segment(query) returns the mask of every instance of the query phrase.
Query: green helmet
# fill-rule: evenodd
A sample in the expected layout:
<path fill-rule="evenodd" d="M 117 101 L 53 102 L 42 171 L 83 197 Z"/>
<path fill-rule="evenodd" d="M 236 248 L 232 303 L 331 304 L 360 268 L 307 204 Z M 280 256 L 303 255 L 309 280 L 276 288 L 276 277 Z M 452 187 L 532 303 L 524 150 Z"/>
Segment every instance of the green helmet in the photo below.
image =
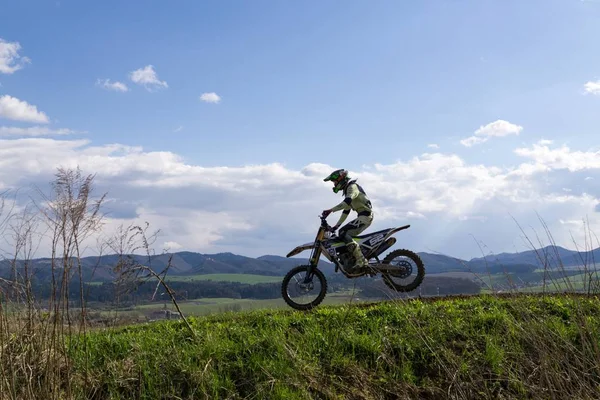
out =
<path fill-rule="evenodd" d="M 330 181 L 334 182 L 334 186 L 332 189 L 334 193 L 337 193 L 344 188 L 347 183 L 349 182 L 350 178 L 348 175 L 348 171 L 344 169 L 339 169 L 334 171 L 328 176 L 324 180 L 325 182 Z"/>

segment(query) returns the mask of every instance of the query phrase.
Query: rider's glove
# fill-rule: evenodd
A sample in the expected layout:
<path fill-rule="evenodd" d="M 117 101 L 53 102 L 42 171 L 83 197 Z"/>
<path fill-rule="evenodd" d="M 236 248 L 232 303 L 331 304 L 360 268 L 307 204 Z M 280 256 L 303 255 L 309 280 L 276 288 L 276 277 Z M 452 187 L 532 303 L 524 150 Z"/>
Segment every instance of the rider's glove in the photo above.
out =
<path fill-rule="evenodd" d="M 329 210 L 325 210 L 322 212 L 322 216 L 325 218 L 332 212 Z"/>

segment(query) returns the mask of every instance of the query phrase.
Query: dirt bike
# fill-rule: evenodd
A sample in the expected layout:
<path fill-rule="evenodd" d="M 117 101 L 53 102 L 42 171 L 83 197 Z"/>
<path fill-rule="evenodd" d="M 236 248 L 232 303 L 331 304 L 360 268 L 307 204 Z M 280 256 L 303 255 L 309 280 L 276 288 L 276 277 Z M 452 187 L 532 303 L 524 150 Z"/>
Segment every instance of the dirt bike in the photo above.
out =
<path fill-rule="evenodd" d="M 381 262 L 379 256 L 396 243 L 396 238 L 391 236 L 395 233 L 410 227 L 410 225 L 387 229 L 360 236 L 354 238 L 369 265 L 354 273 L 349 272 L 350 267 L 354 266 L 355 260 L 342 239 L 334 235 L 334 231 L 328 224 L 325 217 L 320 215 L 321 224 L 314 241 L 298 246 L 288 253 L 286 257 L 292 257 L 306 250 L 312 250 L 308 265 L 301 265 L 293 268 L 284 277 L 281 288 L 282 296 L 286 303 L 293 308 L 299 310 L 308 310 L 317 306 L 324 300 L 327 290 L 327 281 L 323 273 L 318 267 L 319 258 L 322 254 L 335 265 L 335 272 L 341 271 L 348 278 L 352 279 L 367 275 L 373 277 L 380 273 L 386 286 L 398 292 L 409 292 L 415 289 L 422 283 L 425 273 L 425 269 L 421 259 L 416 253 L 402 248 L 388 253 Z M 291 297 L 296 293 L 303 295 L 313 290 L 315 276 L 320 286 L 315 299 L 304 304 L 299 302 Z M 406 260 L 401 260 L 398 265 L 391 262 L 399 257 L 405 257 L 416 265 L 416 277 L 411 283 L 405 284 L 396 283 L 392 278 L 399 278 L 404 279 L 412 274 L 413 268 L 410 262 Z M 293 280 L 295 284 L 290 285 L 292 278 L 299 274 L 301 278 Z"/>

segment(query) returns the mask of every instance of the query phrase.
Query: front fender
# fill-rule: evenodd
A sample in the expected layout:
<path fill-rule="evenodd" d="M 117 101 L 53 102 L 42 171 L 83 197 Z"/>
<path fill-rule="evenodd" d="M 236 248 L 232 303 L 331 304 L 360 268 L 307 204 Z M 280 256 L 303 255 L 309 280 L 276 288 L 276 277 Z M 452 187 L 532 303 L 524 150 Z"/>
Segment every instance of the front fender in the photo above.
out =
<path fill-rule="evenodd" d="M 288 258 L 298 254 L 306 250 L 308 250 L 314 248 L 314 243 L 310 242 L 312 243 L 306 243 L 302 245 L 298 246 L 291 251 L 285 256 L 288 257 Z"/>

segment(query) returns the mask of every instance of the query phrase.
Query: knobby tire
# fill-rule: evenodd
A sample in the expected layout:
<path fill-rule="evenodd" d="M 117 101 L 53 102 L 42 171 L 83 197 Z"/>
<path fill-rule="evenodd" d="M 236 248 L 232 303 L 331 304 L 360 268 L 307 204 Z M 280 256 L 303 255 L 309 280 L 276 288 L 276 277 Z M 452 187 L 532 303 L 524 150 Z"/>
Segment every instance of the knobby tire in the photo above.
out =
<path fill-rule="evenodd" d="M 309 267 L 309 265 L 302 265 L 293 268 L 286 274 L 282 282 L 281 291 L 282 296 L 285 302 L 291 307 L 298 310 L 304 311 L 312 309 L 319 305 L 325 298 L 327 291 L 327 281 L 322 271 L 316 268 L 313 268 L 313 279 L 317 278 L 321 284 L 321 289 L 316 299 L 307 304 L 299 304 L 295 302 L 288 296 L 287 289 L 291 279 L 294 275 L 301 271 L 306 271 Z"/>

